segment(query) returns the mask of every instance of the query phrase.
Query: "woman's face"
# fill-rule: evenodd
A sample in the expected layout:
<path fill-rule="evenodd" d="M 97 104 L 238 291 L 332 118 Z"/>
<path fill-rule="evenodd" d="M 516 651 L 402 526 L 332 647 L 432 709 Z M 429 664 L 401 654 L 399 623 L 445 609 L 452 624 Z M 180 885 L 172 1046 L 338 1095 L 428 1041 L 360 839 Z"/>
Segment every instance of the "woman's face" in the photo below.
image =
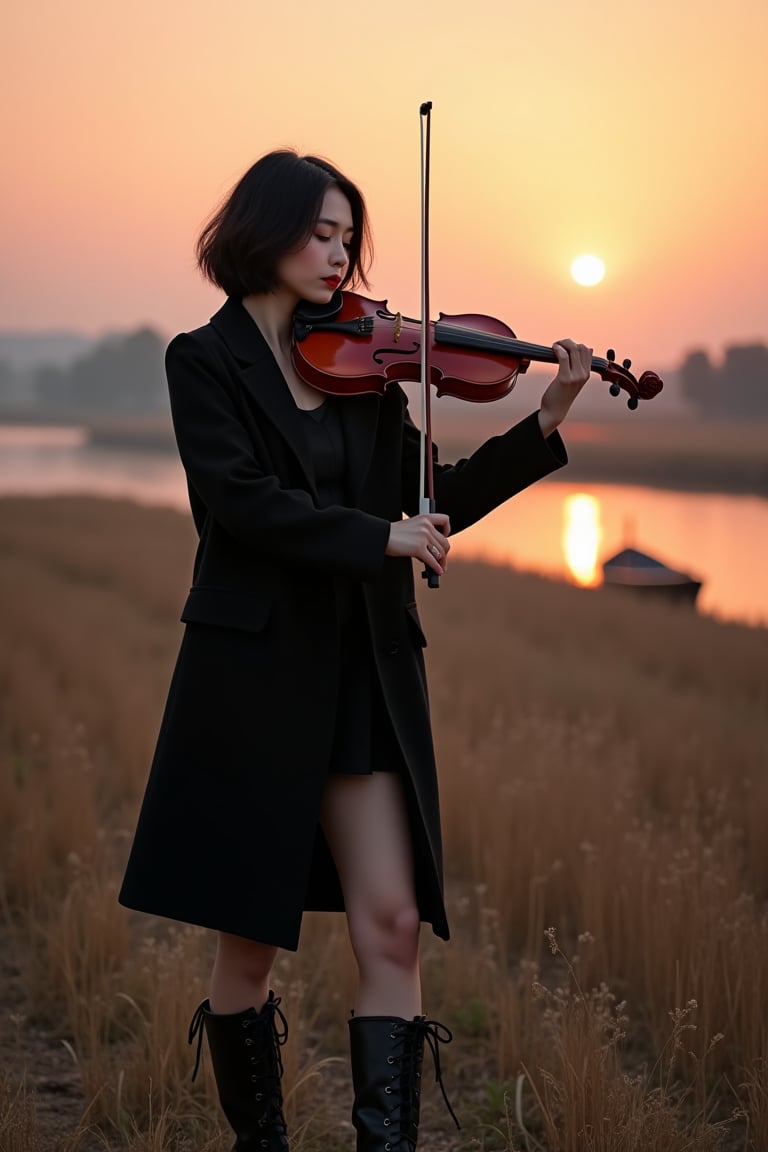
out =
<path fill-rule="evenodd" d="M 330 186 L 325 194 L 319 218 L 307 244 L 299 250 L 281 257 L 277 265 L 278 290 L 287 291 L 298 299 L 322 304 L 327 302 L 345 274 L 349 261 L 349 246 L 353 233 L 352 213 L 349 201 L 337 186 Z"/>

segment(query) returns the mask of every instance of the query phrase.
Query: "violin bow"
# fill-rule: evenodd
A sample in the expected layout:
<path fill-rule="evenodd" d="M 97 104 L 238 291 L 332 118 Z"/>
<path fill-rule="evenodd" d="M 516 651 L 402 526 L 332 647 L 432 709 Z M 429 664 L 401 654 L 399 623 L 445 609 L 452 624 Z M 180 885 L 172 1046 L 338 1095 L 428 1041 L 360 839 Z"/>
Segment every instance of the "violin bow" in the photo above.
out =
<path fill-rule="evenodd" d="M 431 368 L 431 336 L 429 326 L 430 305 L 429 298 L 429 195 L 431 116 L 432 101 L 420 104 L 421 181 L 421 415 L 421 443 L 420 492 L 419 513 L 432 513 L 436 511 L 432 454 L 431 401 L 430 392 Z M 426 565 L 421 575 L 427 581 L 428 588 L 439 588 L 439 575 Z"/>

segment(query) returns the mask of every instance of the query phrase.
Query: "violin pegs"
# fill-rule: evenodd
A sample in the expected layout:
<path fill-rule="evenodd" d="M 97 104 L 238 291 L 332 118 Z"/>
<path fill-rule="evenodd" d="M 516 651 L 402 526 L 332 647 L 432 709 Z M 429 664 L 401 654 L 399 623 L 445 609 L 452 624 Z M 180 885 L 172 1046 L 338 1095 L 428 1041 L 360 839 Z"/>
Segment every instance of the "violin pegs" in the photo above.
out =
<path fill-rule="evenodd" d="M 631 359 L 626 358 L 622 361 L 622 365 L 625 370 L 629 370 L 631 367 Z"/>
<path fill-rule="evenodd" d="M 628 399 L 627 404 L 628 408 L 633 411 L 637 409 L 640 400 L 636 396 L 632 396 Z"/>
<path fill-rule="evenodd" d="M 619 396 L 621 389 L 619 383 L 613 382 L 609 388 L 609 392 L 611 396 L 615 397 Z"/>
<path fill-rule="evenodd" d="M 615 361 L 616 357 L 615 349 L 608 349 L 606 356 L 607 360 L 611 363 Z"/>

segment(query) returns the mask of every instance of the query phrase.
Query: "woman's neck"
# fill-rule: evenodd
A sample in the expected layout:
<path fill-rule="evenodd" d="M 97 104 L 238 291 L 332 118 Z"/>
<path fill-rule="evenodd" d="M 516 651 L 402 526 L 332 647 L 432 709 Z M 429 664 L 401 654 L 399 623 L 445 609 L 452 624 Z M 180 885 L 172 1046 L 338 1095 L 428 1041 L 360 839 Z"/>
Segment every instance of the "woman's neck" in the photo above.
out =
<path fill-rule="evenodd" d="M 298 300 L 279 292 L 272 294 L 251 295 L 242 299 L 242 305 L 257 325 L 271 351 L 298 408 L 305 410 L 317 408 L 326 398 L 323 394 L 300 378 L 293 364 L 291 354 L 293 323 L 293 316 Z"/>
<path fill-rule="evenodd" d="M 247 296 L 242 299 L 242 305 L 257 325 L 262 335 L 273 351 L 288 355 L 291 347 L 293 316 L 298 301 L 279 291 Z"/>

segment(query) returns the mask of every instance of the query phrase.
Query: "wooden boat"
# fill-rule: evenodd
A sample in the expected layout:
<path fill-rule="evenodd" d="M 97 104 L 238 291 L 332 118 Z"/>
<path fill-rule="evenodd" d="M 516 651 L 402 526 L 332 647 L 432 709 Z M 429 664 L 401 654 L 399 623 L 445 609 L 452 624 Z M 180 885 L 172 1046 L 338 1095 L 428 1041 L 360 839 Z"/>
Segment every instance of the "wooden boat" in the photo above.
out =
<path fill-rule="evenodd" d="M 604 585 L 609 587 L 628 588 L 644 595 L 694 606 L 702 581 L 688 573 L 669 567 L 661 561 L 632 547 L 626 547 L 602 563 Z"/>

